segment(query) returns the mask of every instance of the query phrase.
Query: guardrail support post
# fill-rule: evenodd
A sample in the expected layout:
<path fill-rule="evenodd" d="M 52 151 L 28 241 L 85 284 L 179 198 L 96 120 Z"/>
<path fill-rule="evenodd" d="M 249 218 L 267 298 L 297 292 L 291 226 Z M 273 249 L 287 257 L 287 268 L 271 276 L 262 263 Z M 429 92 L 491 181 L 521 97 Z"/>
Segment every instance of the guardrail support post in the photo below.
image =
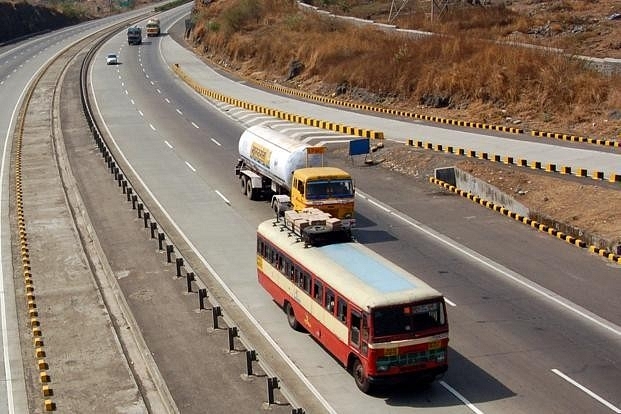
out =
<path fill-rule="evenodd" d="M 161 232 L 159 233 L 158 234 L 158 247 L 160 251 L 163 250 L 163 242 L 165 239 L 165 234 Z"/>
<path fill-rule="evenodd" d="M 207 298 L 207 289 L 205 288 L 200 288 L 198 292 L 199 302 L 199 309 L 202 310 L 206 309 L 205 306 L 204 300 Z"/>
<path fill-rule="evenodd" d="M 274 404 L 274 389 L 279 389 L 278 377 L 268 377 L 267 380 L 268 402 L 270 405 Z"/>
<path fill-rule="evenodd" d="M 184 266 L 184 262 L 183 258 L 176 258 L 176 275 L 177 277 L 181 277 L 181 267 Z"/>
<path fill-rule="evenodd" d="M 138 203 L 137 206 L 137 217 L 140 218 L 142 217 L 143 204 L 142 203 Z"/>
<path fill-rule="evenodd" d="M 215 306 L 212 308 L 213 324 L 213 328 L 214 330 L 219 329 L 218 321 L 218 317 L 223 315 L 222 314 L 221 307 L 219 306 Z"/>
<path fill-rule="evenodd" d="M 196 280 L 193 272 L 189 272 L 186 274 L 187 292 L 190 293 L 192 292 L 192 281 Z"/>
<path fill-rule="evenodd" d="M 155 237 L 155 232 L 157 229 L 157 223 L 153 222 L 151 222 L 150 225 L 151 234 L 151 238 L 154 239 Z"/>
<path fill-rule="evenodd" d="M 257 360 L 256 354 L 256 350 L 247 350 L 246 353 L 246 359 L 247 375 L 249 376 L 253 375 L 253 369 L 252 362 Z"/>
<path fill-rule="evenodd" d="M 228 330 L 229 352 L 234 350 L 234 338 L 237 337 L 238 337 L 238 328 L 236 327 L 229 327 Z"/>
<path fill-rule="evenodd" d="M 148 228 L 148 223 L 150 219 L 150 213 L 147 211 L 145 211 L 143 216 L 144 222 L 144 228 Z"/>
<path fill-rule="evenodd" d="M 138 198 L 137 195 L 133 195 L 133 193 L 131 197 L 132 204 L 132 208 L 134 211 L 137 207 L 137 202 Z M 132 188 L 129 188 L 128 191 L 132 191 L 133 192 Z"/>
<path fill-rule="evenodd" d="M 296 408 L 292 409 L 291 414 L 305 414 L 305 410 L 303 408 L 299 407 L 300 408 Z"/>
<path fill-rule="evenodd" d="M 166 247 L 167 263 L 172 263 L 172 261 L 171 257 L 173 253 L 174 247 L 172 244 L 167 244 Z"/>
<path fill-rule="evenodd" d="M 122 180 L 121 182 L 122 190 L 122 194 L 126 194 L 127 192 L 127 184 L 128 184 L 126 180 Z M 128 196 L 127 201 L 129 201 L 129 197 Z"/>

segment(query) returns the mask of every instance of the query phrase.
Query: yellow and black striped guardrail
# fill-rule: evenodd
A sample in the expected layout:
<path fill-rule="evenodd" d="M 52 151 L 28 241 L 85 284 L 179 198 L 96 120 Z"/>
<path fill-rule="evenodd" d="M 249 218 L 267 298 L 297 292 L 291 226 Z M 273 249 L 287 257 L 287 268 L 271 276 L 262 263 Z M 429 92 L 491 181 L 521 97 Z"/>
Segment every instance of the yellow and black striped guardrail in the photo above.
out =
<path fill-rule="evenodd" d="M 181 69 L 178 64 L 173 64 L 172 69 L 180 78 L 201 95 L 242 108 L 271 116 L 292 122 L 346 134 L 358 136 L 373 139 L 384 139 L 384 133 L 381 131 L 377 131 L 350 126 L 316 119 L 286 112 L 276 109 L 267 107 L 236 99 L 207 88 L 199 84 Z"/>
<path fill-rule="evenodd" d="M 617 173 L 610 173 L 607 178 L 604 172 L 600 171 L 589 170 L 582 168 L 573 169 L 569 166 L 560 166 L 550 163 L 545 164 L 539 161 L 529 160 L 503 155 L 492 154 L 485 152 L 472 150 L 428 142 L 420 141 L 409 139 L 406 143 L 406 145 L 430 150 L 486 160 L 493 162 L 501 162 L 508 165 L 514 165 L 549 172 L 553 172 L 561 174 L 573 175 L 579 177 L 589 177 L 595 180 L 607 180 L 612 183 L 621 183 L 621 174 Z"/>
<path fill-rule="evenodd" d="M 16 210 L 18 230 L 20 242 L 20 254 L 21 258 L 25 297 L 27 304 L 29 324 L 32 336 L 35 357 L 39 371 L 39 378 L 41 385 L 41 391 L 44 398 L 44 411 L 56 411 L 56 403 L 50 398 L 53 394 L 53 390 L 50 385 L 51 381 L 51 377 L 49 373 L 49 366 L 46 360 L 42 330 L 37 307 L 34 282 L 30 264 L 30 257 L 29 248 L 24 211 L 22 181 L 21 169 L 22 165 L 22 153 L 23 117 L 20 124 L 20 132 L 16 140 L 15 177 Z"/>
<path fill-rule="evenodd" d="M 397 116 L 456 126 L 484 129 L 510 133 L 519 134 L 525 131 L 521 128 L 511 127 L 477 122 L 473 122 L 420 114 L 408 111 L 371 105 L 362 103 L 345 101 L 335 98 L 317 95 L 302 91 L 263 81 L 252 81 L 259 85 L 285 94 L 298 96 L 303 98 L 320 102 L 372 112 L 377 112 Z"/>
<path fill-rule="evenodd" d="M 549 138 L 573 142 L 585 143 L 599 145 L 608 147 L 612 147 L 621 148 L 621 141 L 614 140 L 593 138 L 559 133 L 539 131 L 538 130 L 531 131 L 531 135 L 536 137 Z"/>
<path fill-rule="evenodd" d="M 523 216 L 491 201 L 486 200 L 478 196 L 438 179 L 430 176 L 429 181 L 434 184 L 441 186 L 447 190 L 469 199 L 476 203 L 493 210 L 542 232 L 547 233 L 552 236 L 565 241 L 570 244 L 583 248 L 588 248 L 589 251 L 616 263 L 621 264 L 621 256 L 593 245 L 589 245 L 584 241 L 573 236 L 566 234 L 547 225 L 536 221 L 528 217 Z"/>

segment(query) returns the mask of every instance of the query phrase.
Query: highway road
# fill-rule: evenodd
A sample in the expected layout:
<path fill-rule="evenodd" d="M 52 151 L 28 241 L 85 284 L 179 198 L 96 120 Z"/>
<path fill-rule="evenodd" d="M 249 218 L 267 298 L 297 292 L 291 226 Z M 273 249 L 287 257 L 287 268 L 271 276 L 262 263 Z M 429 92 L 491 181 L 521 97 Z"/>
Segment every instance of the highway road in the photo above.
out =
<path fill-rule="evenodd" d="M 9 214 L 9 166 L 13 135 L 16 123 L 17 112 L 24 98 L 25 91 L 43 65 L 49 61 L 69 44 L 118 21 L 122 17 L 116 16 L 86 23 L 40 35 L 18 42 L 0 47 L 0 94 L 4 108 L 0 113 L 0 131 L 2 131 L 1 151 L 2 157 L 0 171 L 1 182 L 0 223 L 1 243 L 0 254 L 1 258 L 0 277 L 0 317 L 2 334 L 0 338 L 0 346 L 3 350 L 0 358 L 2 369 L 0 369 L 0 412 L 13 413 L 27 412 L 27 408 L 19 338 L 17 331 L 13 276 L 13 265 L 11 259 L 11 247 Z M 126 14 L 123 18 L 134 16 L 141 12 L 137 11 Z"/>
<path fill-rule="evenodd" d="M 238 137 L 246 126 L 263 123 L 311 142 L 338 142 L 348 137 L 284 122 L 201 98 L 171 73 L 170 64 L 178 63 L 203 85 L 250 101 L 304 115 L 384 131 L 389 139 L 401 140 L 418 136 L 429 136 L 436 142 L 446 139 L 466 140 L 494 154 L 497 144 L 517 154 L 534 149 L 560 165 L 580 163 L 582 167 L 619 168 L 619 154 L 548 144 L 533 144 L 501 136 L 448 130 L 418 123 L 393 120 L 316 105 L 254 89 L 213 72 L 167 35 L 150 39 L 140 47 L 128 47 L 122 34 L 110 40 L 91 73 L 92 90 L 110 136 L 137 177 L 194 250 L 194 254 L 229 288 L 235 298 L 310 383 L 309 390 L 325 399 L 325 411 L 343 413 L 400 413 L 421 411 L 494 413 L 621 412 L 621 370 L 621 316 L 619 267 L 462 199 L 383 171 L 352 167 L 357 180 L 358 239 L 444 292 L 450 303 L 451 345 L 449 373 L 442 380 L 424 389 L 401 388 L 370 396 L 359 393 L 347 372 L 307 335 L 291 331 L 282 313 L 257 284 L 254 253 L 256 225 L 271 214 L 267 203 L 251 202 L 241 195 L 233 172 Z M 176 10 L 161 16 L 165 34 L 172 24 L 185 16 Z M 118 50 L 122 63 L 116 67 L 103 65 L 103 53 Z"/>

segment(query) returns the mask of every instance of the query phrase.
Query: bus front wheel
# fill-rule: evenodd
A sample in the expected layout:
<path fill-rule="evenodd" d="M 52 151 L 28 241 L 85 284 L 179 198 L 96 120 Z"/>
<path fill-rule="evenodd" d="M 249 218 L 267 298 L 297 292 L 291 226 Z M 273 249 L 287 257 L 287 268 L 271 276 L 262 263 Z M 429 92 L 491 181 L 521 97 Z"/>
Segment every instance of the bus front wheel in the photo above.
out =
<path fill-rule="evenodd" d="M 286 302 L 285 307 L 285 314 L 286 312 L 288 322 L 291 328 L 297 331 L 301 330 L 300 329 L 300 325 L 295 316 L 295 314 L 293 308 L 289 302 Z"/>
<path fill-rule="evenodd" d="M 354 378 L 355 382 L 357 386 L 361 391 L 365 393 L 370 393 L 371 385 L 367 376 L 365 372 L 364 367 L 360 360 L 356 358 L 354 361 L 352 369 L 352 374 Z"/>

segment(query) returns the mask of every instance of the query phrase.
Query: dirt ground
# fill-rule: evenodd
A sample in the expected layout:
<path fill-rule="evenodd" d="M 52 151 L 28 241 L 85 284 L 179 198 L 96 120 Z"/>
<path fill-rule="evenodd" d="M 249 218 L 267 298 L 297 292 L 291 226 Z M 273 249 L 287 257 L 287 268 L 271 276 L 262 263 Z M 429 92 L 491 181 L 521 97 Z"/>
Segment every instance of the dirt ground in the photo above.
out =
<path fill-rule="evenodd" d="M 621 243 L 621 217 L 616 206 L 621 206 L 621 187 L 617 184 L 590 179 L 565 176 L 559 174 L 532 170 L 528 168 L 503 164 L 404 146 L 391 145 L 380 151 L 379 159 L 384 161 L 380 164 L 385 168 L 404 174 L 419 177 L 425 180 L 432 176 L 434 168 L 455 166 L 491 184 L 529 208 L 532 214 L 544 216 L 581 230 L 586 234 L 601 239 L 601 247 L 608 245 L 610 249 Z"/>

